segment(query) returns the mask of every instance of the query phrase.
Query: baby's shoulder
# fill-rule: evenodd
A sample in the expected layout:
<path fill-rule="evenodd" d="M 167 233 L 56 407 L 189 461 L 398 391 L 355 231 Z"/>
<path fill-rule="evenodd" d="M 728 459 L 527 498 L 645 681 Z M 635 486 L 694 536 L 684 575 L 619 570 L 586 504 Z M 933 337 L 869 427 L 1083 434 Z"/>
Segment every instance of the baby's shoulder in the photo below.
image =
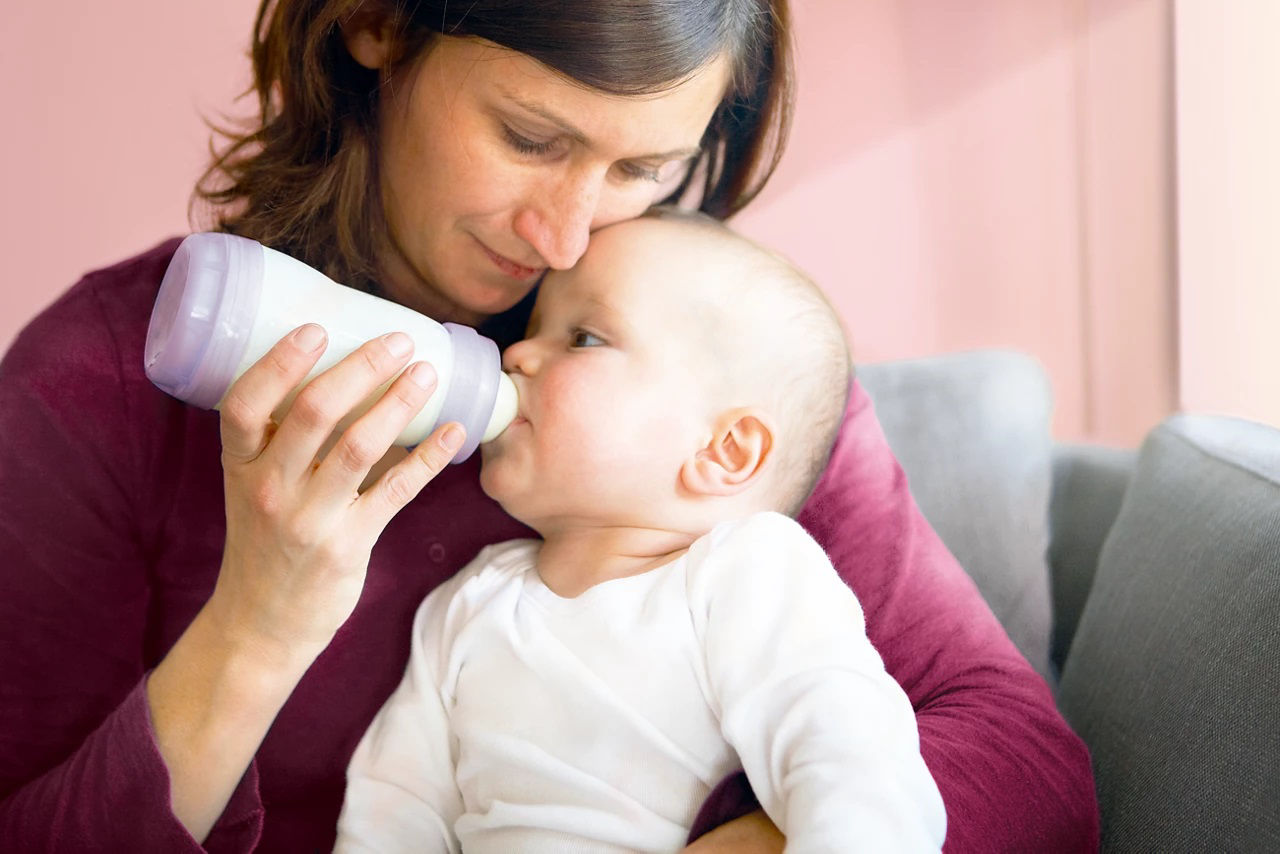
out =
<path fill-rule="evenodd" d="M 775 511 L 762 511 L 747 516 L 719 523 L 702 539 L 710 549 L 732 549 L 750 553 L 762 550 L 765 555 L 781 547 L 817 545 L 805 529 L 793 518 Z"/>
<path fill-rule="evenodd" d="M 742 625 L 744 620 L 760 620 L 761 627 L 781 615 L 797 615 L 801 619 L 817 619 L 818 614 L 835 613 L 835 618 L 860 627 L 862 618 L 861 608 L 852 590 L 841 579 L 825 551 L 801 525 L 792 518 L 776 512 L 762 512 L 718 525 L 690 551 L 687 573 L 687 593 L 695 620 L 718 621 L 720 625 Z"/>
<path fill-rule="evenodd" d="M 439 633 L 454 635 L 482 614 L 490 612 L 495 605 L 501 607 L 502 600 L 518 596 L 527 573 L 536 569 L 536 558 L 541 542 L 533 539 L 519 539 L 486 546 L 465 566 L 426 596 L 419 607 L 415 619 L 415 634 L 425 638 L 435 637 Z"/>
<path fill-rule="evenodd" d="M 521 538 L 488 545 L 481 549 L 476 556 L 460 573 L 470 578 L 494 581 L 512 578 L 523 575 L 535 568 L 537 555 L 541 547 L 541 541 L 533 538 Z"/>
<path fill-rule="evenodd" d="M 461 597 L 472 599 L 485 596 L 488 592 L 522 583 L 525 576 L 536 569 L 536 560 L 542 542 L 538 539 L 515 539 L 486 546 L 442 588 L 449 588 L 449 598 L 454 599 Z"/>
<path fill-rule="evenodd" d="M 718 524 L 690 548 L 687 572 L 692 590 L 704 585 L 713 586 L 725 577 L 732 577 L 735 583 L 771 583 L 779 579 L 778 568 L 812 567 L 817 572 L 830 572 L 830 562 L 820 545 L 791 517 L 772 511 L 764 511 Z"/>

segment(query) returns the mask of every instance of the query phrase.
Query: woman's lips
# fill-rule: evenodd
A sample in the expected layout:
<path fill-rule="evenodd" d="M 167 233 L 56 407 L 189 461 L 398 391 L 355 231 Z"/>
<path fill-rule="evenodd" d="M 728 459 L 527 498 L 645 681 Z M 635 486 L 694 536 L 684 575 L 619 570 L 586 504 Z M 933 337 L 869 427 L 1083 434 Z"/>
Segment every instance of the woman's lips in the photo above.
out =
<path fill-rule="evenodd" d="M 495 252 L 477 238 L 476 242 L 497 268 L 507 275 L 521 281 L 532 279 L 541 274 L 542 269 L 529 267 L 520 264 Z"/>

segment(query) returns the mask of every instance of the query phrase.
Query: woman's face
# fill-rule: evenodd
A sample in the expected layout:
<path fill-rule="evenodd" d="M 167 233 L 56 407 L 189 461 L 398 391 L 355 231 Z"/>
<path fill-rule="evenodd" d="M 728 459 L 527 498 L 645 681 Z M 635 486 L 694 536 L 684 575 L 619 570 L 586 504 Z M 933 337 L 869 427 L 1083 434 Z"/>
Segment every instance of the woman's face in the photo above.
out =
<path fill-rule="evenodd" d="M 423 55 L 384 84 L 379 142 L 380 185 L 391 240 L 380 261 L 384 289 L 390 297 L 438 319 L 473 323 L 516 305 L 547 268 L 567 269 L 582 256 L 591 230 L 637 216 L 675 188 L 693 157 L 728 82 L 728 62 L 720 57 L 678 86 L 655 95 L 619 97 L 581 86 L 523 54 L 474 38 L 437 37 Z"/>

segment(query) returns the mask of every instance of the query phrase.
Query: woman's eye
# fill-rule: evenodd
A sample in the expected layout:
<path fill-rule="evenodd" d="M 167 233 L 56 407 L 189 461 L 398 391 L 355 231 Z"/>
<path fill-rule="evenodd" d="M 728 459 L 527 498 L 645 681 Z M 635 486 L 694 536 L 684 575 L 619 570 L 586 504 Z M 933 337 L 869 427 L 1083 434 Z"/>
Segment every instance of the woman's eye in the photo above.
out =
<path fill-rule="evenodd" d="M 619 164 L 619 168 L 625 177 L 632 180 L 640 180 L 657 183 L 665 183 L 682 176 L 691 166 L 693 161 L 689 159 L 667 161 L 659 165 L 647 164 L 639 162 L 623 162 Z"/>
<path fill-rule="evenodd" d="M 592 333 L 582 330 L 576 330 L 572 333 L 571 340 L 571 346 L 575 348 L 582 348 L 603 346 L 605 344 L 604 340 Z"/>
<path fill-rule="evenodd" d="M 550 141 L 540 141 L 531 139 L 517 132 L 508 125 L 503 124 L 502 129 L 507 142 L 513 148 L 522 154 L 537 155 L 545 154 L 551 151 L 555 144 L 554 140 Z"/>
<path fill-rule="evenodd" d="M 649 181 L 657 183 L 662 180 L 662 171 L 658 168 L 645 166 L 640 164 L 630 163 L 621 163 L 620 167 L 624 175 L 629 179 Z"/>

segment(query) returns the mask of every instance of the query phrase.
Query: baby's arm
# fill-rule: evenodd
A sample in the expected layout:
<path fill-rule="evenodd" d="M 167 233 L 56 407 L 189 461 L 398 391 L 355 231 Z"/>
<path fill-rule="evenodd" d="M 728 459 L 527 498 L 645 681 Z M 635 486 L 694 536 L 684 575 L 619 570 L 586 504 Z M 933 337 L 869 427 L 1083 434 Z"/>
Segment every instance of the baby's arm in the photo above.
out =
<path fill-rule="evenodd" d="M 888 851 L 936 851 L 942 846 L 946 817 L 938 790 L 921 757 L 913 710 L 903 691 L 887 673 L 866 635 L 860 606 L 819 547 L 793 520 L 776 514 L 761 514 L 734 526 L 702 562 L 690 561 L 690 601 L 704 646 L 710 689 L 726 739 L 734 746 L 762 806 L 787 837 L 789 850 Z"/>
<path fill-rule="evenodd" d="M 390 852 L 399 851 L 460 852 L 453 827 L 464 808 L 455 778 L 454 741 L 440 688 L 440 675 L 451 640 L 445 619 L 451 600 L 469 573 L 465 569 L 426 597 L 415 615 L 409 661 L 402 682 L 380 710 L 357 747 L 347 771 L 347 788 L 339 824 L 335 852 Z"/>

